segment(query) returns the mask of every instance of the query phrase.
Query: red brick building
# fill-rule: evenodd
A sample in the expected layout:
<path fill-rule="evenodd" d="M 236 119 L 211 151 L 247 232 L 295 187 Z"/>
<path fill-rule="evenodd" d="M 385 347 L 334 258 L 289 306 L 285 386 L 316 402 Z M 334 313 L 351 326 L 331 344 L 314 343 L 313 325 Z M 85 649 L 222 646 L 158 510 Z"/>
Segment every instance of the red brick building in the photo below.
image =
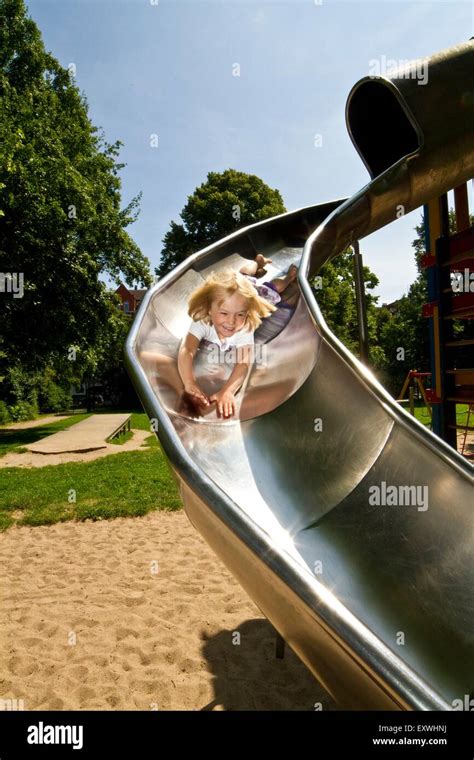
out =
<path fill-rule="evenodd" d="M 125 313 L 135 315 L 142 300 L 147 291 L 146 289 L 136 289 L 138 288 L 128 289 L 125 285 L 121 284 L 120 285 L 115 292 L 119 295 L 121 302 L 121 310 Z"/>

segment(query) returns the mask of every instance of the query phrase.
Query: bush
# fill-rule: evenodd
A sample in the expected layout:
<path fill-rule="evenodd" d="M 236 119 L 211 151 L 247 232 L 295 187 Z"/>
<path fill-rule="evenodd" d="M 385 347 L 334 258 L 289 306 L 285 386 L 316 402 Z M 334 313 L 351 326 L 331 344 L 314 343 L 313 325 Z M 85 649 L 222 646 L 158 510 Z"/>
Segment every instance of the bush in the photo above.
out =
<path fill-rule="evenodd" d="M 59 385 L 45 373 L 41 379 L 38 388 L 38 394 L 39 406 L 42 411 L 55 412 L 63 411 L 71 408 L 73 403 L 71 395 L 69 391 Z"/>
<path fill-rule="evenodd" d="M 3 411 L 0 411 L 0 425 L 5 413 L 15 421 L 24 421 L 35 418 L 40 410 L 54 413 L 72 408 L 72 397 L 69 389 L 71 384 L 68 377 L 61 377 L 56 369 L 50 366 L 40 371 L 33 372 L 26 370 L 20 365 L 15 365 L 7 369 L 6 375 L 0 387 L 1 399 L 3 403 Z"/>
<path fill-rule="evenodd" d="M 2 384 L 3 406 L 12 421 L 25 421 L 37 418 L 39 412 L 38 401 L 38 394 L 36 389 L 37 379 L 37 374 L 32 374 L 25 371 L 19 364 L 8 368 L 6 376 L 3 380 Z"/>
<path fill-rule="evenodd" d="M 37 401 L 20 401 L 20 402 L 8 408 L 8 410 L 12 420 L 16 422 L 31 420 L 37 418 L 39 411 Z"/>
<path fill-rule="evenodd" d="M 11 421 L 11 416 L 9 412 L 8 408 L 5 402 L 1 400 L 0 401 L 0 425 L 3 425 Z"/>

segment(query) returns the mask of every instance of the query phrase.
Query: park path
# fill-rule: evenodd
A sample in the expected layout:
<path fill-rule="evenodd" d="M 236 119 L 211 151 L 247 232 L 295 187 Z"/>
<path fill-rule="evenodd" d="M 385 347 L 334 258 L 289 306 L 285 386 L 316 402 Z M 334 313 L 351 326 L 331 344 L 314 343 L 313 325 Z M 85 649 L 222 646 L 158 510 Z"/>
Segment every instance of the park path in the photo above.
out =
<path fill-rule="evenodd" d="M 130 429 L 130 414 L 98 414 L 81 421 L 70 427 L 46 437 L 35 443 L 28 444 L 26 448 L 31 452 L 43 454 L 60 454 L 68 452 L 79 453 L 107 448 L 107 441 L 121 428 Z"/>
<path fill-rule="evenodd" d="M 133 438 L 119 445 L 108 442 L 104 448 L 83 452 L 66 452 L 59 454 L 42 454 L 25 451 L 20 453 L 13 451 L 6 454 L 0 458 L 0 469 L 13 467 L 22 468 L 39 468 L 69 463 L 85 463 L 113 455 L 135 451 L 145 451 L 149 450 L 145 440 L 151 435 L 150 431 L 139 429 L 133 429 Z"/>
<path fill-rule="evenodd" d="M 11 422 L 4 425 L 0 426 L 0 431 L 12 431 L 21 430 L 44 426 L 56 422 L 67 419 L 72 415 L 69 414 L 61 415 L 56 415 L 44 416 L 38 419 L 21 422 Z"/>

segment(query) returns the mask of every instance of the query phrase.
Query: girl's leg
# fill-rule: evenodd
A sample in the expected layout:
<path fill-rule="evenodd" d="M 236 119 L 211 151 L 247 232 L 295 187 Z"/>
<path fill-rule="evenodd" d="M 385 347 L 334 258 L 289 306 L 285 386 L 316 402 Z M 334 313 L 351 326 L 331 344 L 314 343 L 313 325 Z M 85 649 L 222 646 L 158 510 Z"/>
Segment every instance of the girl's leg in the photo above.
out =
<path fill-rule="evenodd" d="M 261 277 L 265 272 L 265 265 L 272 263 L 272 260 L 264 257 L 262 254 L 257 254 L 253 262 L 248 262 L 241 267 L 239 271 L 243 274 L 252 276 Z"/>
<path fill-rule="evenodd" d="M 284 277 L 280 278 L 276 278 L 271 281 L 278 293 L 282 293 L 296 278 L 297 274 L 297 268 L 294 264 L 289 267 L 288 273 Z"/>
<path fill-rule="evenodd" d="M 296 306 L 299 300 L 300 295 L 299 288 L 296 282 L 293 281 L 285 290 L 281 292 L 281 298 L 287 305 L 292 306 Z"/>

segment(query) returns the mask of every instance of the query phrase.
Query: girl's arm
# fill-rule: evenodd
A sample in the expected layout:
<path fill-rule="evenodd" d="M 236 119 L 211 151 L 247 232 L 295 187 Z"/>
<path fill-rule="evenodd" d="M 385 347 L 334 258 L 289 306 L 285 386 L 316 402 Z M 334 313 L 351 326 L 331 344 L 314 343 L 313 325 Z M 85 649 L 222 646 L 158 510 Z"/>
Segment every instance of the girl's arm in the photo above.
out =
<path fill-rule="evenodd" d="M 242 385 L 247 374 L 251 360 L 252 345 L 238 347 L 238 363 L 236 363 L 230 376 L 226 382 L 219 391 L 210 397 L 210 401 L 216 401 L 218 413 L 226 417 L 232 416 L 235 412 L 235 395 Z"/>
<path fill-rule="evenodd" d="M 178 355 L 178 370 L 186 392 L 207 406 L 209 404 L 209 400 L 206 395 L 202 392 L 198 385 L 194 374 L 193 365 L 195 355 L 200 342 L 198 338 L 190 333 L 188 333 L 181 343 Z"/>

